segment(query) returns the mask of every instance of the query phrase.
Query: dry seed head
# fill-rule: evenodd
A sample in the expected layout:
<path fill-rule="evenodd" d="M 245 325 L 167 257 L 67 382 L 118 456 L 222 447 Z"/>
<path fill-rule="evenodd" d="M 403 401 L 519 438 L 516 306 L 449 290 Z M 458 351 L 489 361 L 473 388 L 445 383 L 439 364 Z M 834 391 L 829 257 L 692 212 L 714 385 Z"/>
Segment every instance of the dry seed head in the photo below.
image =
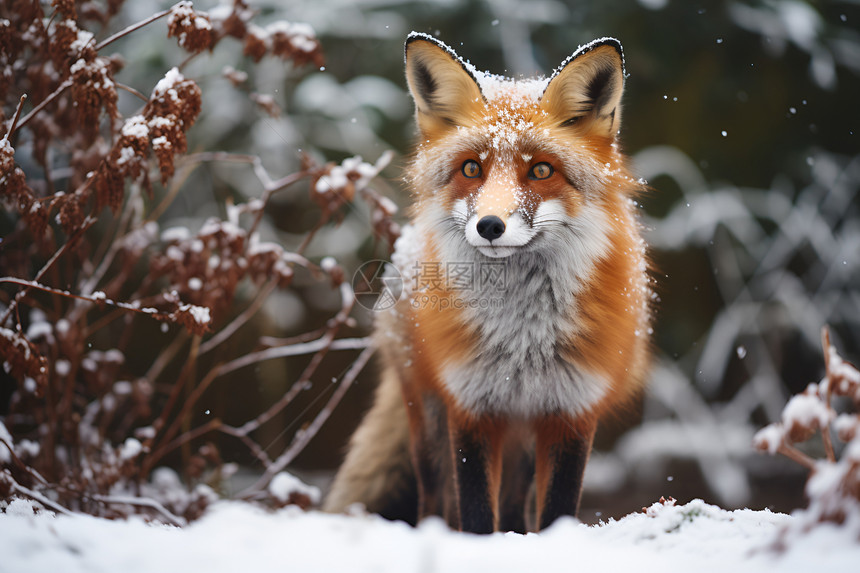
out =
<path fill-rule="evenodd" d="M 176 37 L 180 46 L 193 53 L 200 52 L 212 48 L 214 39 L 213 29 L 207 14 L 193 10 L 192 2 L 178 2 L 171 10 L 168 20 L 168 37 Z"/>

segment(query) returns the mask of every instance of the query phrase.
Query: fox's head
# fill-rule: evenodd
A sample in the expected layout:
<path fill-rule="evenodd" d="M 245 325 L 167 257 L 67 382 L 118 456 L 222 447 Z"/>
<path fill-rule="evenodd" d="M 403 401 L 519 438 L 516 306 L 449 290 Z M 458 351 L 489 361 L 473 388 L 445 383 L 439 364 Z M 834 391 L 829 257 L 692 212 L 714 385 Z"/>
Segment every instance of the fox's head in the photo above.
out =
<path fill-rule="evenodd" d="M 626 173 L 615 142 L 621 119 L 620 103 L 624 82 L 624 61 L 620 42 L 610 38 L 599 39 L 577 50 L 547 79 L 513 80 L 478 72 L 438 39 L 415 32 L 407 38 L 405 50 L 406 78 L 415 103 L 420 139 L 409 178 L 418 199 L 418 217 L 430 217 L 428 227 L 440 229 L 445 239 L 490 257 L 504 257 L 551 247 L 562 248 L 573 256 L 594 260 L 605 250 L 608 233 L 621 196 L 637 186 Z"/>

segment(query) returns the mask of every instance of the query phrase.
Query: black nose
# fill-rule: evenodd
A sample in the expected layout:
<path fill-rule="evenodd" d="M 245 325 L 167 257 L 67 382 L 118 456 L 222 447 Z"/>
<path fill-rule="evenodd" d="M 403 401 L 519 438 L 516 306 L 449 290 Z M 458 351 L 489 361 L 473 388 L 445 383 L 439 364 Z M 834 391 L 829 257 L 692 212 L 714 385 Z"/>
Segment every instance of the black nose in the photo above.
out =
<path fill-rule="evenodd" d="M 482 217 L 477 223 L 477 231 L 480 236 L 490 241 L 497 239 L 505 232 L 505 223 L 498 217 L 494 215 Z"/>

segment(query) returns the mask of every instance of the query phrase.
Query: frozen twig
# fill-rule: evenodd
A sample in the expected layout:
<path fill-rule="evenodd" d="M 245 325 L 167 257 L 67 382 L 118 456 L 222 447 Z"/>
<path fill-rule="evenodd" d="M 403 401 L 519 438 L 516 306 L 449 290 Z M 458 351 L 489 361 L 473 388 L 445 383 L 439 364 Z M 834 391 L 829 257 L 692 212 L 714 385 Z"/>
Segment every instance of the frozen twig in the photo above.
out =
<path fill-rule="evenodd" d="M 777 447 L 777 452 L 784 455 L 793 461 L 801 465 L 807 469 L 812 471 L 815 467 L 815 461 L 813 458 L 802 452 L 790 444 L 783 442 Z"/>
<path fill-rule="evenodd" d="M 112 495 L 94 495 L 90 497 L 96 501 L 106 504 L 116 504 L 129 505 L 149 508 L 158 512 L 166 518 L 173 525 L 180 527 L 186 525 L 186 520 L 174 514 L 157 501 L 153 499 L 140 497 Z"/>
<path fill-rule="evenodd" d="M 372 344 L 370 337 L 348 338 L 330 340 L 328 335 L 310 342 L 281 347 L 269 348 L 261 351 L 250 353 L 229 362 L 218 368 L 215 377 L 219 377 L 252 364 L 283 357 L 304 355 L 314 353 L 324 349 L 332 351 L 351 350 L 358 350 L 366 348 Z"/>
<path fill-rule="evenodd" d="M 821 330 L 821 340 L 824 357 L 825 366 L 825 370 L 827 374 L 828 382 L 824 399 L 826 404 L 830 404 L 832 396 L 834 381 L 830 365 L 831 355 L 831 349 L 829 328 L 825 325 Z M 823 443 L 828 461 L 833 462 L 837 461 L 829 427 L 822 429 L 822 435 Z"/>
<path fill-rule="evenodd" d="M 16 107 L 16 109 L 11 122 L 7 131 L 3 139 L 9 140 L 11 136 L 15 131 L 24 103 L 27 98 L 27 94 L 22 94 Z"/>
<path fill-rule="evenodd" d="M 324 337 L 308 343 L 278 348 L 273 348 L 243 356 L 213 369 L 203 379 L 186 399 L 182 410 L 174 421 L 173 425 L 165 432 L 166 440 L 172 440 L 179 428 L 179 421 L 183 419 L 191 408 L 198 400 L 215 379 L 240 368 L 256 363 L 276 358 L 301 355 L 313 353 L 325 348 L 329 350 L 352 350 L 368 348 L 371 344 L 371 338 L 348 338 L 331 341 Z M 151 461 L 147 467 L 151 467 L 169 451 L 167 447 L 161 447 L 153 452 Z"/>
<path fill-rule="evenodd" d="M 250 305 L 228 325 L 222 328 L 213 336 L 200 346 L 199 355 L 204 355 L 228 339 L 257 312 L 277 286 L 277 279 L 272 279 L 259 289 L 254 299 Z"/>
<path fill-rule="evenodd" d="M 61 514 L 69 516 L 73 514 L 69 510 L 36 491 L 21 485 L 13 481 L 12 486 L 13 493 L 18 493 L 30 498 L 40 503 L 46 507 Z"/>
<path fill-rule="evenodd" d="M 0 278 L 0 282 L 10 282 L 21 284 L 26 287 L 17 294 L 0 319 L 0 326 L 4 325 L 8 318 L 15 309 L 19 300 L 24 297 L 30 288 L 39 288 L 43 290 L 51 288 L 47 287 L 36 286 L 43 276 L 63 254 L 77 242 L 80 238 L 97 220 L 93 217 L 87 217 L 75 234 L 71 237 L 58 249 L 54 253 L 38 272 L 33 281 L 27 281 L 13 277 Z"/>
<path fill-rule="evenodd" d="M 95 304 L 118 308 L 123 310 L 140 314 L 161 320 L 170 321 L 174 321 L 173 312 L 161 312 L 152 308 L 142 307 L 134 304 L 111 300 L 98 291 L 90 295 L 80 294 L 47 286 L 37 282 L 6 276 L 8 277 L 0 277 L 0 283 L 8 283 L 26 287 L 28 289 L 34 289 L 68 298 L 76 299 L 90 302 Z"/>
<path fill-rule="evenodd" d="M 170 14 L 171 12 L 176 6 L 175 5 L 170 8 L 159 12 L 145 19 L 131 25 L 105 39 L 96 45 L 96 51 L 100 51 L 107 46 L 139 29 L 144 27 Z"/>
<path fill-rule="evenodd" d="M 250 496 L 267 485 L 273 476 L 288 466 L 318 432 L 322 425 L 326 421 L 360 372 L 368 362 L 374 351 L 374 347 L 368 347 L 358 356 L 340 381 L 337 388 L 328 401 L 309 426 L 297 434 L 288 448 L 272 463 L 268 466 L 259 480 L 239 495 L 239 497 L 246 497 Z"/>
<path fill-rule="evenodd" d="M 20 129 L 27 125 L 38 113 L 66 91 L 74 83 L 72 77 L 63 82 L 50 94 L 42 101 L 33 108 L 17 125 L 16 129 Z"/>

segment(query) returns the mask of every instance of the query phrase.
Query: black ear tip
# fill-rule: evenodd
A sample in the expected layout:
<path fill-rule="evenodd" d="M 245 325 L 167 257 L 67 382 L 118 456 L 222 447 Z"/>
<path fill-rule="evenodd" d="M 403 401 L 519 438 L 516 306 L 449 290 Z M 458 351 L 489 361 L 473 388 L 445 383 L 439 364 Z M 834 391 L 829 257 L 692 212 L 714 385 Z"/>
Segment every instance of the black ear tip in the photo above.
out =
<path fill-rule="evenodd" d="M 610 37 L 604 37 L 590 43 L 586 51 L 590 51 L 603 46 L 608 46 L 614 49 L 620 59 L 622 75 L 626 77 L 626 64 L 622 44 L 618 39 Z"/>
<path fill-rule="evenodd" d="M 450 53 L 452 50 L 443 42 L 428 34 L 421 32 L 412 31 L 408 34 L 404 44 L 404 59 L 407 55 L 410 47 L 413 43 L 419 43 L 424 42 L 435 46 L 441 48 Z"/>
<path fill-rule="evenodd" d="M 611 37 L 602 37 L 591 42 L 582 48 L 582 52 L 593 50 L 602 46 L 610 46 L 614 48 L 619 55 L 623 57 L 623 48 L 621 43 L 618 39 Z"/>

